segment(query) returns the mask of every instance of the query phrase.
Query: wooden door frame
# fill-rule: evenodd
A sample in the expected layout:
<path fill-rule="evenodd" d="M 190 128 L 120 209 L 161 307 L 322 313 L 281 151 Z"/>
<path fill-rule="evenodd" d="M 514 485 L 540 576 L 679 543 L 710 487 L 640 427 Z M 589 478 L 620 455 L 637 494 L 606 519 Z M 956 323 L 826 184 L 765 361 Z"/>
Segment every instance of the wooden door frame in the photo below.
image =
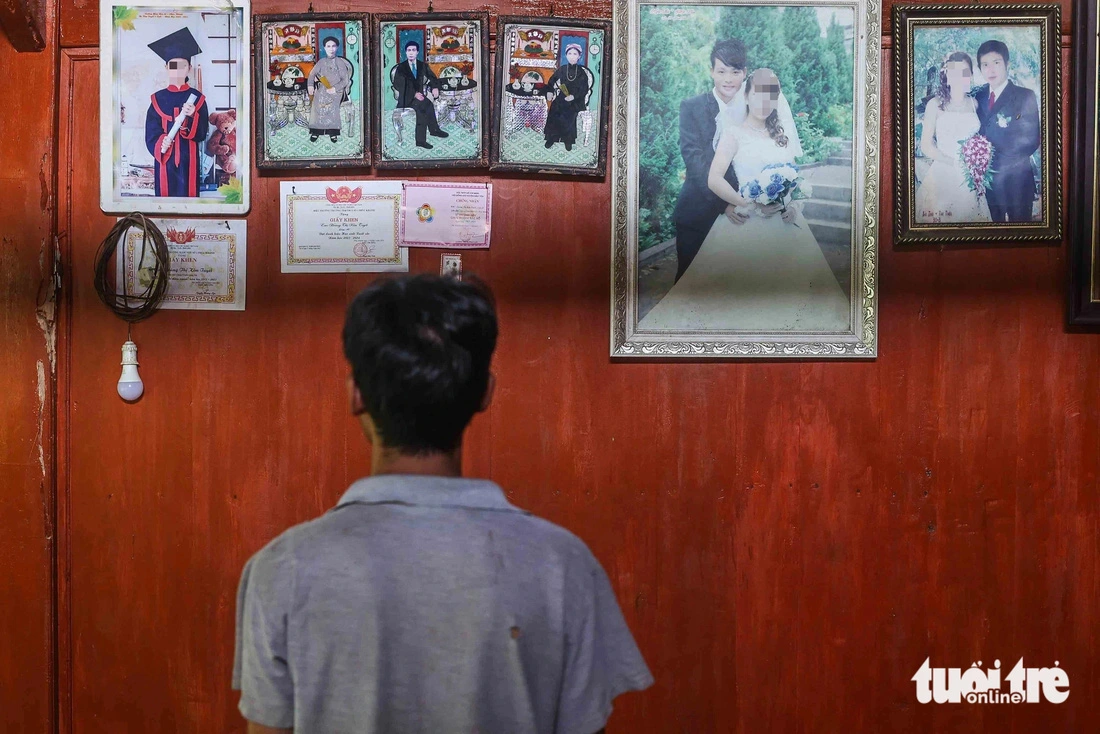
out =
<path fill-rule="evenodd" d="M 74 727 L 72 706 L 73 696 L 73 659 L 71 569 L 71 431 L 72 335 L 73 297 L 71 281 L 80 275 L 73 273 L 72 238 L 68 235 L 73 230 L 71 198 L 74 154 L 72 148 L 73 132 L 82 111 L 73 108 L 73 90 L 76 63 L 99 61 L 99 50 L 95 47 L 61 49 L 57 114 L 57 201 L 55 230 L 59 264 L 66 281 L 57 306 L 56 436 L 55 445 L 56 487 L 55 496 L 56 518 L 56 578 L 55 601 L 56 642 L 57 731 L 61 734 L 71 734 Z"/>

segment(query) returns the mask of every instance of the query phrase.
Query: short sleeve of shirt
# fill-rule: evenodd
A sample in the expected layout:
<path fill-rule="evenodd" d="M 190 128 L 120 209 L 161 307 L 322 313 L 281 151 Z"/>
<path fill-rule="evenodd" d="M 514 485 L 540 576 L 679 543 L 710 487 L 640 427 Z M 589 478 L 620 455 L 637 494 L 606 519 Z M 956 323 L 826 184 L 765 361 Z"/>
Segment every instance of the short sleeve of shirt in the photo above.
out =
<path fill-rule="evenodd" d="M 287 660 L 287 613 L 292 586 L 293 563 L 286 557 L 286 543 L 276 540 L 249 560 L 242 573 L 237 600 L 236 641 L 232 688 L 241 691 L 239 710 L 245 719 L 271 728 L 291 728 L 294 723 L 294 703 L 293 684 Z"/>
<path fill-rule="evenodd" d="M 648 688 L 654 680 L 626 624 L 605 571 L 586 548 L 582 560 L 571 567 L 567 578 L 565 604 L 566 650 L 562 691 L 558 707 L 556 734 L 593 734 L 605 726 L 612 711 L 612 699 L 624 692 Z"/>

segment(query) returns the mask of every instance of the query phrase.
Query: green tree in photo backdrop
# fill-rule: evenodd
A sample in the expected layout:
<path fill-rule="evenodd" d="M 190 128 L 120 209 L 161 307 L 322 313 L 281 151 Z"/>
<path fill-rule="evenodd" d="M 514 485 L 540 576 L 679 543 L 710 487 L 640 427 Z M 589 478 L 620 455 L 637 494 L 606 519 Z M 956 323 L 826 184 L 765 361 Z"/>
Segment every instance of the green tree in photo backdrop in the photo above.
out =
<path fill-rule="evenodd" d="M 709 52 L 718 38 L 737 38 L 746 44 L 749 68 L 767 67 L 776 72 L 796 118 L 805 153 L 799 160 L 800 164 L 825 159 L 837 146 L 827 136 L 852 137 L 853 45 L 834 16 L 824 30 L 814 7 L 750 5 L 717 7 L 645 5 L 641 9 L 640 23 L 639 168 L 639 250 L 644 250 L 674 237 L 673 210 L 684 179 L 684 168 L 679 149 L 679 107 L 682 100 L 711 90 Z"/>
<path fill-rule="evenodd" d="M 674 230 L 672 215 L 676 199 L 683 181 L 684 169 L 679 149 L 679 105 L 682 100 L 701 93 L 713 86 L 708 72 L 710 50 L 714 42 L 700 43 L 699 38 L 714 38 L 714 12 L 678 9 L 674 16 L 663 15 L 659 7 L 645 6 L 641 15 L 641 45 L 639 119 L 640 156 L 639 165 L 639 249 L 645 249 L 667 240 Z M 693 27 L 696 32 L 684 32 Z"/>

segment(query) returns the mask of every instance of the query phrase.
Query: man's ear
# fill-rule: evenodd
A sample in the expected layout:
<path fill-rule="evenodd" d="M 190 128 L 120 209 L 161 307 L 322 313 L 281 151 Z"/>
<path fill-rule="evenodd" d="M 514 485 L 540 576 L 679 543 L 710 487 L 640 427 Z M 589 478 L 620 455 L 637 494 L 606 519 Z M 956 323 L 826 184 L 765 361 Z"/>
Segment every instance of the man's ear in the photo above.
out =
<path fill-rule="evenodd" d="M 366 410 L 362 395 L 354 380 L 353 376 L 349 375 L 347 379 L 347 386 L 349 405 L 352 415 L 358 416 L 365 412 Z"/>
<path fill-rule="evenodd" d="M 496 383 L 495 376 L 492 372 L 490 372 L 485 393 L 478 411 L 481 412 L 487 410 L 491 403 L 495 388 Z"/>

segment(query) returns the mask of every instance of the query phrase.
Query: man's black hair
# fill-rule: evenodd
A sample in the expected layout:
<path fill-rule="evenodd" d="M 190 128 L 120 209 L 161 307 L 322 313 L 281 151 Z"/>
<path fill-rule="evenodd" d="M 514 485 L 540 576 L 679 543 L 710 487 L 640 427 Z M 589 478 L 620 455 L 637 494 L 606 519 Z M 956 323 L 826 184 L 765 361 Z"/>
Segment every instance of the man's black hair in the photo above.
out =
<path fill-rule="evenodd" d="M 417 51 L 419 52 L 421 48 L 419 42 L 410 40 L 403 46 L 403 51 L 407 51 L 408 47 L 412 46 L 416 47 Z"/>
<path fill-rule="evenodd" d="M 715 42 L 710 55 L 711 70 L 714 68 L 716 59 L 722 61 L 725 65 L 735 69 L 745 70 L 747 66 L 747 54 L 743 43 L 737 39 L 726 39 Z"/>
<path fill-rule="evenodd" d="M 487 285 L 475 279 L 418 275 L 384 279 L 373 283 L 357 295 L 348 307 L 343 333 L 344 352 L 368 414 L 372 418 L 384 446 L 410 454 L 449 452 L 458 447 L 465 429 L 482 404 L 488 388 L 490 361 L 496 345 L 498 329 L 493 296 Z"/>
<path fill-rule="evenodd" d="M 997 40 L 987 40 L 980 45 L 977 54 L 977 59 L 980 67 L 982 57 L 988 53 L 997 53 L 1002 57 L 1006 67 L 1009 62 L 1009 51 L 1007 45 L 1001 41 Z"/>

